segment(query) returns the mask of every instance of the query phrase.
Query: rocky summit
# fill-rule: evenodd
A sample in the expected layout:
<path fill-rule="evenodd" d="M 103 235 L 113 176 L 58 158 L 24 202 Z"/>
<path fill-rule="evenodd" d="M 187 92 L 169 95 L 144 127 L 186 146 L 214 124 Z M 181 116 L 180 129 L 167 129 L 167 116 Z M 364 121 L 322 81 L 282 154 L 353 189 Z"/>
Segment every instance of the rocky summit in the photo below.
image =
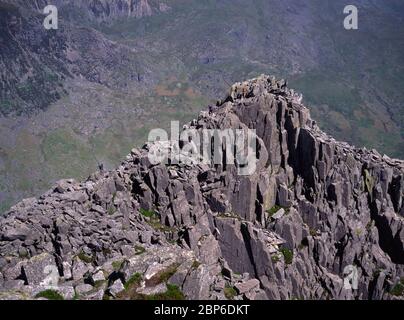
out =
<path fill-rule="evenodd" d="M 226 97 L 184 127 L 197 130 L 208 129 L 248 128 L 257 130 L 258 160 L 256 171 L 249 175 L 238 175 L 236 165 L 226 164 L 211 166 L 203 164 L 151 164 L 148 153 L 153 144 L 148 143 L 141 149 L 134 149 L 115 171 L 97 171 L 85 181 L 62 180 L 41 197 L 23 200 L 0 219 L 0 299 L 9 299 L 264 299 L 403 299 L 404 285 L 404 162 L 380 154 L 374 150 L 360 149 L 334 139 L 320 130 L 297 94 L 287 87 L 286 81 L 262 76 L 249 81 L 234 84 Z"/>

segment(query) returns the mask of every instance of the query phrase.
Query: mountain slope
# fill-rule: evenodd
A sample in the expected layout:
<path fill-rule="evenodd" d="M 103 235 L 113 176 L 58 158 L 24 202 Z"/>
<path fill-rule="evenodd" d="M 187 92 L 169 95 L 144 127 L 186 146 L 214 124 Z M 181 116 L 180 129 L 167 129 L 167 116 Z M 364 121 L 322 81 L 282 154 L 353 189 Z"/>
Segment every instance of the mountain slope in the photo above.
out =
<path fill-rule="evenodd" d="M 19 5 L 2 3 L 0 11 L 2 15 L 2 30 L 0 34 L 3 45 L 0 51 L 0 61 L 2 65 L 1 81 L 2 85 L 0 110 L 3 115 L 18 114 L 31 114 L 40 109 L 46 109 L 52 103 L 60 99 L 63 93 L 68 94 L 63 87 L 66 80 L 79 77 L 115 90 L 124 89 L 125 91 L 134 90 L 140 91 L 146 87 L 146 83 L 150 80 L 147 74 L 153 72 L 153 68 L 143 67 L 147 64 L 147 60 L 139 60 L 132 49 L 107 39 L 101 34 L 93 29 L 82 26 L 77 26 L 61 18 L 59 30 L 45 30 L 42 25 L 44 17 L 39 10 L 31 10 L 26 8 L 32 2 Z M 38 8 L 44 8 L 46 2 L 38 4 Z"/>
<path fill-rule="evenodd" d="M 136 141 L 141 144 L 150 128 L 168 126 L 170 120 L 188 121 L 202 106 L 206 106 L 233 82 L 266 73 L 287 77 L 292 85 L 302 93 L 320 127 L 339 139 L 355 145 L 374 148 L 393 157 L 403 158 L 403 90 L 404 10 L 402 1 L 352 1 L 359 8 L 360 29 L 352 32 L 342 28 L 344 1 L 297 0 L 211 1 L 188 0 L 146 1 L 81 1 L 61 0 L 53 1 L 59 8 L 60 30 L 48 32 L 42 28 L 42 9 L 47 1 L 2 1 L 22 11 L 23 19 L 11 28 L 21 14 L 1 19 L 0 38 L 6 39 L 0 47 L 1 80 L 0 127 L 0 211 L 4 211 L 22 198 L 40 194 L 58 179 L 68 176 L 82 179 L 97 168 L 97 161 L 110 168 L 114 167 Z M 16 41 L 9 41 L 9 26 Z M 15 12 L 2 6 L 0 12 Z"/>
<path fill-rule="evenodd" d="M 191 299 L 229 299 L 233 297 L 254 299 L 402 299 L 404 243 L 403 222 L 404 212 L 403 197 L 404 163 L 365 149 L 358 149 L 332 138 L 320 130 L 294 92 L 286 87 L 286 83 L 267 76 L 233 85 L 228 96 L 209 111 L 204 111 L 186 127 L 199 131 L 205 129 L 256 129 L 258 149 L 257 170 L 249 175 L 239 176 L 237 166 L 225 162 L 220 165 L 174 163 L 175 156 L 170 156 L 168 164 L 151 164 L 148 154 L 153 147 L 167 148 L 167 142 L 148 143 L 142 150 L 134 149 L 116 170 L 96 172 L 86 182 L 62 181 L 39 199 L 27 199 L 16 206 L 0 220 L 1 231 L 0 258 L 2 298 L 32 297 L 46 289 L 48 280 L 41 272 L 48 264 L 56 270 L 57 291 L 68 298 L 74 287 L 82 298 L 99 299 L 103 297 L 142 299 L 159 294 L 162 298 L 176 291 L 176 296 Z M 358 287 L 346 288 L 343 283 L 347 267 L 358 271 Z"/>

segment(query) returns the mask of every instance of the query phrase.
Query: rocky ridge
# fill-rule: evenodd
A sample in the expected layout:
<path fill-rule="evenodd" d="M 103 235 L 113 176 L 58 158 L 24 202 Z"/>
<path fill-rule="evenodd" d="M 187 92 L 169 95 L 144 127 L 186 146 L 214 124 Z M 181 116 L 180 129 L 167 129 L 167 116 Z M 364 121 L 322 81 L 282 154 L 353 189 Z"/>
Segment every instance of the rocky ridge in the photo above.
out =
<path fill-rule="evenodd" d="M 169 6 L 163 2 L 152 0 L 113 0 L 115 1 L 107 0 L 87 0 L 78 2 L 70 0 L 56 0 L 51 4 L 55 5 L 62 10 L 70 9 L 81 10 L 86 13 L 84 15 L 93 20 L 102 21 L 109 21 L 121 17 L 133 17 L 138 18 L 150 16 L 154 14 L 170 10 Z M 40 11 L 49 3 L 43 0 L 36 0 L 28 2 L 24 1 L 18 1 L 23 6 Z"/>
<path fill-rule="evenodd" d="M 255 128 L 260 148 L 257 170 L 249 176 L 238 176 L 236 166 L 227 164 L 217 166 L 176 164 L 152 165 L 148 158 L 149 143 L 139 150 L 135 148 L 115 171 L 95 173 L 84 182 L 64 180 L 38 199 L 27 199 L 12 208 L 0 221 L 0 297 L 6 299 L 49 298 L 50 291 L 66 298 L 99 299 L 183 298 L 190 299 L 402 299 L 404 276 L 404 233 L 403 222 L 404 162 L 381 155 L 374 150 L 359 149 L 335 140 L 320 130 L 297 94 L 288 88 L 285 81 L 266 76 L 233 85 L 228 96 L 209 111 L 204 111 L 185 127 L 198 130 L 204 129 Z M 358 288 L 343 288 L 346 266 L 354 266 L 358 272 Z"/>

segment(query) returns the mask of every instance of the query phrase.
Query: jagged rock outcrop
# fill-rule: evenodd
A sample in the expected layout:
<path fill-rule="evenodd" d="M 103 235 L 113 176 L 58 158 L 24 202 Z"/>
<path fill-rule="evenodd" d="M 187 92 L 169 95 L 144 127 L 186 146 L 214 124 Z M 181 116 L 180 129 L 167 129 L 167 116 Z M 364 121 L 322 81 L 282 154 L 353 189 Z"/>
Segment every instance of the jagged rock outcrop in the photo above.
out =
<path fill-rule="evenodd" d="M 56 0 L 51 3 L 62 10 L 69 8 L 75 10 L 81 10 L 83 15 L 88 17 L 88 18 L 100 21 L 108 21 L 119 18 L 126 17 L 137 17 L 135 18 L 147 17 L 160 12 L 165 12 L 171 8 L 163 1 L 137 0 L 86 0 L 82 1 L 66 0 Z M 42 11 L 45 6 L 49 4 L 47 1 L 41 0 L 37 0 L 33 1 L 16 1 L 21 3 L 21 5 L 40 11 Z"/>
<path fill-rule="evenodd" d="M 228 96 L 185 127 L 197 131 L 204 129 L 256 129 L 258 156 L 256 170 L 248 175 L 239 175 L 237 164 L 224 163 L 213 166 L 205 164 L 175 163 L 175 155 L 170 157 L 168 164 L 152 164 L 148 156 L 152 147 L 171 148 L 168 142 L 149 143 L 139 150 L 135 149 L 115 171 L 96 173 L 81 183 L 65 179 L 39 199 L 26 199 L 0 219 L 0 297 L 11 298 L 33 297 L 50 286 L 68 299 L 72 291 L 86 299 L 116 298 L 135 299 L 150 295 L 176 294 L 193 299 L 403 299 L 404 232 L 403 223 L 404 162 L 381 155 L 374 150 L 359 149 L 335 140 L 320 130 L 310 116 L 299 95 L 287 88 L 286 83 L 267 76 L 233 85 Z M 357 271 L 358 287 L 346 288 L 346 272 L 353 268 Z"/>

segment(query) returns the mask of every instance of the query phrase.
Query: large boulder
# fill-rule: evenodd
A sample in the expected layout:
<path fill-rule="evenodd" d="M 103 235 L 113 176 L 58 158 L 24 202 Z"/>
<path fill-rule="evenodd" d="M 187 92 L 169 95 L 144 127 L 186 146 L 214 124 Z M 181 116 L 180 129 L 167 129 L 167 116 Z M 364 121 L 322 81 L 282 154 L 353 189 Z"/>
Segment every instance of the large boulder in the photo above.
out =
<path fill-rule="evenodd" d="M 59 280 L 59 272 L 53 256 L 48 253 L 43 253 L 33 257 L 26 262 L 23 267 L 23 273 L 29 285 L 34 285 L 53 286 L 58 284 Z"/>

